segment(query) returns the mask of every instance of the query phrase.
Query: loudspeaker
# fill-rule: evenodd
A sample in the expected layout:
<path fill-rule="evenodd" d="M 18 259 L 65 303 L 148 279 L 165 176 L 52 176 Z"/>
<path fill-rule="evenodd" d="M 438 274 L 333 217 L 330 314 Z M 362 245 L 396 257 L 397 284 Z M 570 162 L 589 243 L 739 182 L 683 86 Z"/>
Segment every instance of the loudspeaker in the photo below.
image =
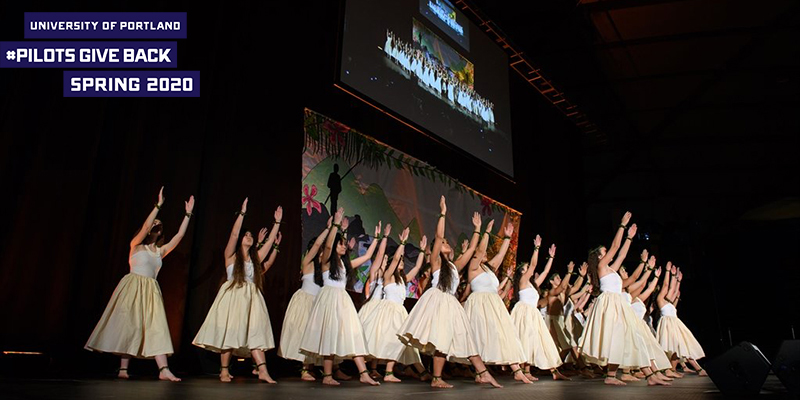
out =
<path fill-rule="evenodd" d="M 705 368 L 711 379 L 720 391 L 726 395 L 746 395 L 759 394 L 761 388 L 765 381 L 770 369 L 770 363 L 757 347 L 748 342 L 742 342 L 723 354 L 707 363 Z"/>
<path fill-rule="evenodd" d="M 796 395 L 800 394 L 800 340 L 784 340 L 775 358 L 773 366 L 773 371 L 790 393 Z"/>

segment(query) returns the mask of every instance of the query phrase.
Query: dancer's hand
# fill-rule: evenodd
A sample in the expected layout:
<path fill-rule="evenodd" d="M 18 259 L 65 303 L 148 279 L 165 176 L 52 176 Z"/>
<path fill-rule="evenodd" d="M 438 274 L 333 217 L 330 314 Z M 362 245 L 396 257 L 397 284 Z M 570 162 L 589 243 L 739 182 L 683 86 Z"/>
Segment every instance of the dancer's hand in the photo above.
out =
<path fill-rule="evenodd" d="M 424 253 L 427 243 L 427 238 L 424 234 L 419 244 L 420 251 L 423 251 Z"/>
<path fill-rule="evenodd" d="M 582 277 L 586 275 L 588 267 L 588 263 L 584 262 L 583 262 L 580 267 L 579 270 L 579 275 Z"/>
<path fill-rule="evenodd" d="M 555 256 L 556 252 L 556 246 L 555 244 L 551 244 L 550 248 L 549 248 L 548 252 L 551 258 L 552 258 Z"/>
<path fill-rule="evenodd" d="M 346 231 L 348 229 L 349 225 L 349 219 L 345 217 L 344 216 L 341 222 L 342 231 Z"/>
<path fill-rule="evenodd" d="M 381 221 L 379 221 L 378 225 L 375 226 L 374 231 L 374 237 L 377 238 L 380 236 L 381 228 Z"/>
<path fill-rule="evenodd" d="M 656 260 L 655 256 L 650 256 L 650 259 L 648 260 L 648 264 L 650 268 L 654 268 L 656 264 Z"/>
<path fill-rule="evenodd" d="M 621 222 L 622 225 L 627 225 L 629 222 L 632 216 L 632 213 L 630 212 L 626 212 L 623 216 Z"/>
<path fill-rule="evenodd" d="M 535 247 L 540 247 L 542 242 L 542 238 L 537 234 L 534 240 L 534 243 Z"/>
<path fill-rule="evenodd" d="M 643 262 L 647 262 L 648 258 L 648 254 L 649 254 L 647 249 L 644 249 L 641 254 L 641 256 L 640 260 Z"/>
<path fill-rule="evenodd" d="M 491 220 L 487 225 L 485 233 L 490 234 L 494 224 L 494 220 Z"/>
<path fill-rule="evenodd" d="M 258 235 L 258 239 L 257 243 L 262 243 L 266 237 L 268 232 L 267 228 L 261 228 Z"/>
<path fill-rule="evenodd" d="M 392 227 L 391 224 L 386 224 L 384 228 L 384 236 L 387 237 L 391 232 Z"/>
<path fill-rule="evenodd" d="M 193 209 L 195 201 L 194 198 L 193 194 L 192 196 L 190 196 L 189 200 L 185 202 L 185 209 L 186 213 L 191 213 Z"/>
<path fill-rule="evenodd" d="M 575 265 L 573 261 L 570 261 L 567 267 L 567 272 L 571 274 L 573 272 Z"/>
<path fill-rule="evenodd" d="M 472 222 L 475 229 L 473 230 L 478 231 L 479 231 L 481 226 L 481 218 L 479 213 L 478 212 L 474 212 L 472 219 Z"/>
<path fill-rule="evenodd" d="M 344 215 L 344 210 L 341 206 L 337 211 L 334 217 L 334 224 L 339 225 L 340 225 Z"/>
<path fill-rule="evenodd" d="M 628 230 L 628 237 L 632 237 L 631 238 L 635 237 L 635 235 L 637 231 L 637 226 L 634 222 Z"/>
<path fill-rule="evenodd" d="M 164 187 L 162 186 L 159 192 L 158 197 L 158 202 L 157 202 L 159 209 L 163 204 L 165 199 L 163 195 L 163 193 Z"/>
<path fill-rule="evenodd" d="M 514 226 L 510 223 L 508 224 L 507 224 L 504 230 L 504 236 L 511 237 L 511 234 L 512 236 L 514 230 Z"/>
<path fill-rule="evenodd" d="M 248 198 L 245 198 L 242 204 L 241 208 L 241 212 L 242 214 L 246 213 L 247 210 Z"/>
<path fill-rule="evenodd" d="M 408 238 L 410 231 L 410 230 L 407 226 L 401 233 L 399 237 L 401 242 L 406 242 Z"/>
<path fill-rule="evenodd" d="M 442 195 L 440 199 L 440 208 L 441 214 L 446 214 L 446 210 L 447 210 L 446 204 L 445 197 Z"/>
<path fill-rule="evenodd" d="M 352 250 L 354 249 L 356 245 L 356 241 L 354 237 L 352 237 L 348 242 L 348 246 L 350 250 Z"/>
<path fill-rule="evenodd" d="M 280 206 L 279 205 L 274 213 L 275 222 L 281 222 L 283 213 L 282 207 Z"/>
<path fill-rule="evenodd" d="M 661 267 L 659 267 L 655 270 L 655 274 L 656 278 L 659 278 L 661 274 Z"/>

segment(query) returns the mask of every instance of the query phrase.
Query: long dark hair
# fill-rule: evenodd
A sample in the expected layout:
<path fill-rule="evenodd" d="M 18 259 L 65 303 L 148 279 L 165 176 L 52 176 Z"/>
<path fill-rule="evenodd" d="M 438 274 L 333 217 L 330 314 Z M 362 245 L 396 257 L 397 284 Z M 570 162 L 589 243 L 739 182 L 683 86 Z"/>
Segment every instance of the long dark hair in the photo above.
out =
<path fill-rule="evenodd" d="M 522 266 L 528 263 L 523 263 L 518 265 L 514 272 L 512 280 L 513 286 L 513 295 L 510 304 L 511 309 L 519 300 L 519 292 L 521 289 L 522 277 L 524 273 Z M 537 292 L 537 293 L 541 294 L 541 291 L 535 280 L 531 274 L 529 281 Z M 529 264 L 527 268 L 532 268 Z"/>
<path fill-rule="evenodd" d="M 346 243 L 344 244 L 346 248 L 345 253 L 341 258 L 338 254 L 337 249 L 340 242 L 344 240 L 342 235 L 336 234 L 335 238 L 332 245 L 330 260 L 329 277 L 333 280 L 341 280 L 339 266 L 340 260 L 344 264 L 346 272 L 346 284 L 349 285 L 353 283 L 356 278 L 356 274 L 352 267 L 349 255 L 350 255 L 350 250 Z"/>
<path fill-rule="evenodd" d="M 439 271 L 439 281 L 437 287 L 445 293 L 449 293 L 451 285 L 453 278 L 453 272 L 450 266 L 450 262 L 444 254 L 441 252 L 439 253 L 441 265 Z"/>
<path fill-rule="evenodd" d="M 314 269 L 314 283 L 321 287 L 323 286 L 322 267 L 319 261 L 319 256 L 320 256 L 319 252 L 313 259 Z M 317 239 L 311 239 L 307 246 L 307 253 L 312 248 L 316 240 Z M 301 266 L 304 267 L 306 266 Z"/>
<path fill-rule="evenodd" d="M 400 283 L 405 284 L 406 282 L 406 277 L 404 265 L 404 255 L 400 253 L 398 264 L 393 274 L 396 283 Z"/>
<path fill-rule="evenodd" d="M 599 246 L 589 251 L 588 256 L 587 262 L 588 266 L 587 270 L 587 274 L 592 285 L 592 295 L 599 295 L 600 291 L 600 285 L 598 269 L 599 265 L 600 258 L 599 257 L 600 251 L 604 246 Z"/>
<path fill-rule="evenodd" d="M 242 241 L 245 236 L 250 231 L 242 227 L 240 230 L 235 253 L 235 259 L 233 267 L 233 284 L 229 286 L 227 290 L 235 286 L 238 287 L 242 287 L 246 281 L 245 272 L 245 257 L 242 248 Z M 249 247 L 248 252 L 252 263 L 254 267 L 253 282 L 260 292 L 263 285 L 263 276 L 255 269 L 261 267 L 261 261 L 258 254 L 258 250 L 255 244 L 255 238 L 253 238 L 254 244 Z"/>

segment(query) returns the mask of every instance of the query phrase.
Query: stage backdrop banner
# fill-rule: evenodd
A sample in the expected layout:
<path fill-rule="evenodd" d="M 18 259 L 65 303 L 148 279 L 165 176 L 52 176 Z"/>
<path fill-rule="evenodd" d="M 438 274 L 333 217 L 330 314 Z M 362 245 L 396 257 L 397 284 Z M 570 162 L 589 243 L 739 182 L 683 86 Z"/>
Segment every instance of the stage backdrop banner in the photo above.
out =
<path fill-rule="evenodd" d="M 439 213 L 439 199 L 444 194 L 447 204 L 446 237 L 458 255 L 461 251 L 461 244 L 473 233 L 472 218 L 474 212 L 480 212 L 483 222 L 482 231 L 491 219 L 495 222 L 488 253 L 491 258 L 500 247 L 502 240 L 501 228 L 510 222 L 514 227 L 510 248 L 501 267 L 504 275 L 509 267 L 515 264 L 520 213 L 475 191 L 426 163 L 306 108 L 304 122 L 304 146 L 301 193 L 302 234 L 304 246 L 318 236 L 337 207 L 343 207 L 350 224 L 347 236 L 356 239 L 358 255 L 363 255 L 373 239 L 374 230 L 379 221 L 393 225 L 386 252 L 391 257 L 399 243 L 398 235 L 406 227 L 410 227 L 410 235 L 405 250 L 405 270 L 410 271 L 416 261 L 422 236 L 426 235 L 430 245 L 434 235 Z M 350 290 L 362 292 L 368 273 L 370 262 L 359 268 L 359 279 Z M 409 297 L 417 298 L 421 292 L 415 280 L 409 283 Z"/>

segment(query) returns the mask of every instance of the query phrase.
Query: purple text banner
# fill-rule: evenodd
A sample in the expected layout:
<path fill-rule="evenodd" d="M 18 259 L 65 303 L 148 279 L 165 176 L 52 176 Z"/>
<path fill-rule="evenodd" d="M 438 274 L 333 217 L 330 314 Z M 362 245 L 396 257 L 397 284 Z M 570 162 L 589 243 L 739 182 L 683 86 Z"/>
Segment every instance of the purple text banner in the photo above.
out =
<path fill-rule="evenodd" d="M 64 71 L 63 97 L 200 97 L 200 71 Z"/>
<path fill-rule="evenodd" d="M 0 42 L 0 68 L 177 68 L 177 42 L 111 42 L 107 41 L 99 42 L 73 42 L 44 41 L 40 42 Z"/>
<path fill-rule="evenodd" d="M 183 12 L 25 12 L 24 17 L 24 39 L 187 39 L 187 14 Z"/>

